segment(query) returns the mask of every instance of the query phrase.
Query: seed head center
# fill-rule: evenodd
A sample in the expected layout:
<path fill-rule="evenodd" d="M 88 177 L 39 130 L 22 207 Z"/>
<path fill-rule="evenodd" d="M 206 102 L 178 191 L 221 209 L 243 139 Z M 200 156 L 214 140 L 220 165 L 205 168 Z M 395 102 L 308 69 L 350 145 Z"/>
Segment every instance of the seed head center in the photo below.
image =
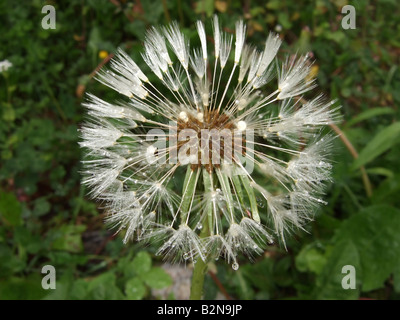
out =
<path fill-rule="evenodd" d="M 235 135 L 235 129 L 242 132 L 245 128 L 242 122 L 236 125 L 227 114 L 221 113 L 217 110 L 207 110 L 203 112 L 191 113 L 183 111 L 179 114 L 177 125 L 177 133 L 178 141 L 177 146 L 178 152 L 184 152 L 190 159 L 190 163 L 193 169 L 203 166 L 210 172 L 221 165 L 221 161 L 227 161 L 232 164 L 234 160 L 234 153 L 238 147 L 242 148 L 243 138 L 238 139 Z M 189 144 L 192 149 L 188 148 Z"/>

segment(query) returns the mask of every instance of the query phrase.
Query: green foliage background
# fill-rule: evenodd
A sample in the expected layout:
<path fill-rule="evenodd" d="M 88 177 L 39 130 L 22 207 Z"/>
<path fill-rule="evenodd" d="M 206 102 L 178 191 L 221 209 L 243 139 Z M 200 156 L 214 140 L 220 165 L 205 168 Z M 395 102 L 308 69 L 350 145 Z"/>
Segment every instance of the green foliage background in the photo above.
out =
<path fill-rule="evenodd" d="M 177 20 L 188 36 L 195 35 L 194 22 L 198 19 L 206 20 L 217 12 L 227 30 L 232 30 L 237 19 L 243 17 L 248 25 L 248 40 L 261 46 L 269 31 L 280 27 L 285 43 L 282 51 L 304 53 L 310 50 L 316 59 L 315 68 L 320 90 L 341 103 L 344 122 L 338 127 L 360 155 L 356 161 L 342 140 L 336 139 L 334 179 L 326 198 L 329 204 L 318 212 L 314 221 L 307 226 L 309 233 L 300 232 L 288 239 L 287 252 L 281 246 L 273 246 L 253 263 L 242 260 L 236 273 L 226 263 L 216 262 L 211 268 L 222 285 L 233 299 L 396 299 L 400 297 L 400 148 L 400 127 L 398 106 L 400 102 L 400 7 L 397 0 L 368 1 L 363 0 L 269 1 L 213 1 L 146 1 L 132 0 L 14 1 L 0 1 L 0 60 L 8 59 L 14 65 L 0 77 L 0 299 L 154 299 L 158 297 L 151 289 L 171 287 L 172 280 L 161 267 L 161 262 L 151 249 L 132 244 L 124 246 L 120 236 L 116 236 L 103 225 L 104 214 L 98 205 L 85 197 L 86 192 L 80 185 L 80 152 L 77 129 L 83 118 L 82 97 L 85 90 L 107 98 L 112 92 L 92 79 L 92 73 L 107 55 L 121 46 L 137 61 L 141 61 L 140 54 L 146 28 L 154 24 L 164 24 L 171 20 Z M 55 265 L 57 272 L 57 289 L 45 291 L 41 286 L 41 268 L 48 264 Z M 347 4 L 353 5 L 357 11 L 356 30 L 341 29 L 341 7 Z M 43 30 L 41 8 L 46 4 L 55 5 L 57 24 L 55 30 Z M 357 286 L 355 290 L 344 290 L 341 285 L 343 265 L 352 265 L 356 268 Z M 215 281 L 207 274 L 204 297 L 214 299 L 219 289 Z M 367 196 L 365 178 L 366 173 L 372 186 L 372 194 Z"/>

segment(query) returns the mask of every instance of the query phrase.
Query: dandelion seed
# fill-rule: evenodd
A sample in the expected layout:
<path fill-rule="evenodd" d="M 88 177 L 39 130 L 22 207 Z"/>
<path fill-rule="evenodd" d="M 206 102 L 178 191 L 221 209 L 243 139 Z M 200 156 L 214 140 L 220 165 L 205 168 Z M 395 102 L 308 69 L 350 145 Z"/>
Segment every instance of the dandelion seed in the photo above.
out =
<path fill-rule="evenodd" d="M 111 104 L 89 93 L 84 104 L 89 117 L 80 130 L 82 140 L 79 145 L 87 151 L 83 163 L 83 183 L 89 187 L 91 196 L 101 201 L 109 214 L 106 221 L 124 233 L 124 240 L 154 241 L 159 247 L 156 253 L 172 260 L 203 260 L 224 258 L 236 271 L 239 267 L 239 254 L 243 254 L 251 259 L 276 240 L 284 243 L 288 233 L 303 228 L 312 218 L 316 208 L 325 203 L 322 196 L 330 177 L 331 166 L 329 159 L 333 137 L 321 135 L 322 127 L 340 120 L 335 102 L 326 102 L 321 94 L 307 103 L 300 99 L 302 94 L 316 86 L 309 76 L 311 64 L 307 55 L 302 57 L 288 57 L 281 65 L 273 63 L 282 42 L 278 35 L 270 33 L 265 42 L 264 50 L 260 51 L 245 43 L 246 27 L 243 21 L 236 22 L 234 35 L 223 32 L 216 15 L 212 22 L 214 45 L 207 41 L 205 25 L 200 21 L 196 23 L 200 47 L 191 49 L 188 41 L 175 22 L 164 28 L 150 28 L 145 36 L 143 56 L 144 63 L 135 62 L 120 48 L 111 62 L 109 70 L 101 70 L 97 75 L 98 80 L 123 96 L 121 101 Z M 277 75 L 277 88 L 269 93 L 265 87 Z M 146 69 L 159 79 L 152 83 Z M 3 61 L 0 71 L 8 67 Z"/>

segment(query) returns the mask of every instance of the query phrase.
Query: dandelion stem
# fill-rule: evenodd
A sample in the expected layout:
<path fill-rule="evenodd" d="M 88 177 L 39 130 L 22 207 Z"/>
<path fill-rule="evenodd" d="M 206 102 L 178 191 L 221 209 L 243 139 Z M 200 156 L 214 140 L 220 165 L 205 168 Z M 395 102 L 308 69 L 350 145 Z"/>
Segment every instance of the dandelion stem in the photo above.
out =
<path fill-rule="evenodd" d="M 357 159 L 359 155 L 358 154 L 358 153 L 354 147 L 348 139 L 344 133 L 338 126 L 334 124 L 330 124 L 330 126 L 339 136 L 339 137 L 342 141 L 353 157 L 355 159 Z M 366 193 L 369 198 L 372 196 L 372 186 L 367 173 L 364 166 L 361 166 L 360 169 L 364 186 Z"/>
<path fill-rule="evenodd" d="M 166 20 L 169 24 L 171 21 L 171 17 L 168 9 L 167 2 L 168 1 L 164 0 L 162 2 L 163 6 L 164 14 Z"/>
<path fill-rule="evenodd" d="M 194 265 L 192 280 L 190 296 L 190 300 L 201 300 L 203 295 L 204 278 L 207 271 L 208 265 L 207 261 L 204 261 L 199 257 Z M 204 218 L 202 230 L 200 234 L 200 238 L 203 238 L 209 235 L 208 215 Z"/>

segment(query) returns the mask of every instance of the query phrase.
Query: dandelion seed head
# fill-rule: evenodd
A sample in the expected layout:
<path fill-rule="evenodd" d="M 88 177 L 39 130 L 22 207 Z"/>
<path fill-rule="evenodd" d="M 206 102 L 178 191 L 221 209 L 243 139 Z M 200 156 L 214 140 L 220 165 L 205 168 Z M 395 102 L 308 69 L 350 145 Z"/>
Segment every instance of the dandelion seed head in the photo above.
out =
<path fill-rule="evenodd" d="M 113 103 L 105 101 L 89 93 L 84 103 L 88 117 L 80 130 L 81 140 L 80 145 L 85 151 L 82 171 L 84 184 L 89 188 L 91 196 L 101 201 L 108 214 L 107 222 L 125 235 L 123 240 L 154 241 L 158 246 L 158 254 L 175 261 L 218 259 L 222 257 L 237 271 L 241 253 L 251 259 L 262 252 L 276 240 L 285 243 L 288 233 L 301 229 L 311 220 L 316 209 L 325 203 L 322 196 L 329 182 L 332 166 L 329 159 L 333 137 L 322 133 L 322 127 L 339 121 L 338 107 L 320 95 L 306 103 L 301 96 L 315 87 L 315 81 L 309 77 L 312 64 L 308 56 L 289 56 L 281 64 L 276 57 L 283 40 L 275 33 L 268 34 L 261 52 L 246 41 L 246 26 L 243 21 L 238 21 L 232 34 L 223 31 L 215 15 L 211 23 L 196 22 L 196 26 L 200 48 L 191 48 L 189 41 L 175 22 L 163 28 L 151 27 L 144 37 L 143 60 L 134 62 L 128 54 L 119 49 L 107 68 L 99 71 L 96 77 L 98 81 L 121 94 L 121 100 Z M 213 43 L 208 41 L 207 30 L 212 30 Z M 266 89 L 267 84 L 275 84 L 275 89 Z M 149 79 L 157 79 L 153 84 Z"/>

